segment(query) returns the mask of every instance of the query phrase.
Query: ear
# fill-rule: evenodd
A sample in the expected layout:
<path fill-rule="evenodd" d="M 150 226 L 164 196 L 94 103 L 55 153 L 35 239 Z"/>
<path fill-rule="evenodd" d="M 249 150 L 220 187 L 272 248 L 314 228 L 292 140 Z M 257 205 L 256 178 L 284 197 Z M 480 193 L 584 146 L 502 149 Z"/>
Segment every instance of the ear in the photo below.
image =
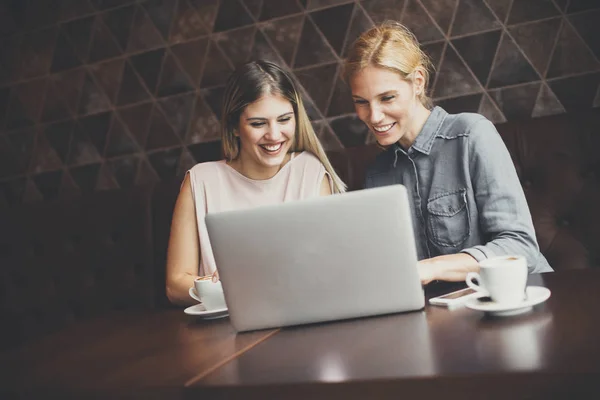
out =
<path fill-rule="evenodd" d="M 414 72 L 413 83 L 414 83 L 415 93 L 418 95 L 422 95 L 420 94 L 424 93 L 425 87 L 425 76 L 424 71 L 422 67 L 417 67 Z"/>

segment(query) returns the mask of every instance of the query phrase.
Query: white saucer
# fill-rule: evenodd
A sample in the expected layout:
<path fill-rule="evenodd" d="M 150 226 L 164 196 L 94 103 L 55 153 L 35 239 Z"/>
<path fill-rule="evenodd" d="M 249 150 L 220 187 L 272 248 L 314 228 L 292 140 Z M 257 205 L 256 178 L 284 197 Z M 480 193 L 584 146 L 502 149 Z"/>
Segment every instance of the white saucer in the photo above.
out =
<path fill-rule="evenodd" d="M 198 305 L 191 306 L 185 309 L 184 312 L 189 315 L 199 316 L 205 319 L 213 319 L 222 318 L 228 316 L 228 308 L 226 307 L 220 308 L 215 310 L 207 311 L 203 304 L 196 304 Z M 197 295 L 193 287 L 189 289 L 189 293 L 192 298 L 200 302 L 201 300 Z"/>
<path fill-rule="evenodd" d="M 183 311 L 188 315 L 199 316 L 206 320 L 222 318 L 228 316 L 228 310 L 226 307 L 214 310 L 208 310 L 201 304 L 196 304 L 198 305 L 190 306 Z"/>
<path fill-rule="evenodd" d="M 534 286 L 530 286 L 525 289 L 527 297 L 523 302 L 516 304 L 508 305 L 491 301 L 480 301 L 482 297 L 471 299 L 465 303 L 465 307 L 478 311 L 482 311 L 494 316 L 511 316 L 525 313 L 531 310 L 533 306 L 542 303 L 548 299 L 551 294 L 550 290 L 544 287 Z"/>

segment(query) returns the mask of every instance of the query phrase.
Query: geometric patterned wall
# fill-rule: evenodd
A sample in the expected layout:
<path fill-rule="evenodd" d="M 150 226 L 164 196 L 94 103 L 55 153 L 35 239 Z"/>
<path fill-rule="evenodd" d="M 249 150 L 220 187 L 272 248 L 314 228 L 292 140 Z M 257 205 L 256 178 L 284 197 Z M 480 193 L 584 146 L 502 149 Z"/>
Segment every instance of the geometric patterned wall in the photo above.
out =
<path fill-rule="evenodd" d="M 217 147 L 219 102 L 225 78 L 235 65 L 261 56 L 291 68 L 303 86 L 311 119 L 327 150 L 359 145 L 370 140 L 364 125 L 355 118 L 347 88 L 339 77 L 340 66 L 349 42 L 375 22 L 393 18 L 411 27 L 436 65 L 430 89 L 435 102 L 452 112 L 471 111 L 482 113 L 495 122 L 541 116 L 600 106 L 600 0 L 104 0 L 13 0 L 0 3 L 0 204 L 51 200 L 61 196 L 141 184 L 171 178 L 204 159 Z"/>

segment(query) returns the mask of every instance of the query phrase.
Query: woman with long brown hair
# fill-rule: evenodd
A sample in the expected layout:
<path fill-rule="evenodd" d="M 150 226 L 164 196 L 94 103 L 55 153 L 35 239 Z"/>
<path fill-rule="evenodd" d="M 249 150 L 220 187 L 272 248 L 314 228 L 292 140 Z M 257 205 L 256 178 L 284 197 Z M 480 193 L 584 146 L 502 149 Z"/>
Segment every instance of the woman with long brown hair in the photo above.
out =
<path fill-rule="evenodd" d="M 247 208 L 345 192 L 345 186 L 333 169 L 313 129 L 305 110 L 297 84 L 291 75 L 276 64 L 266 61 L 253 61 L 240 67 L 230 77 L 225 88 L 221 124 L 221 131 L 224 160 L 197 164 L 187 172 L 175 207 L 168 249 L 166 283 L 167 296 L 171 302 L 183 305 L 196 303 L 187 293 L 197 277 L 215 275 L 217 271 L 204 219 L 207 213 Z"/>

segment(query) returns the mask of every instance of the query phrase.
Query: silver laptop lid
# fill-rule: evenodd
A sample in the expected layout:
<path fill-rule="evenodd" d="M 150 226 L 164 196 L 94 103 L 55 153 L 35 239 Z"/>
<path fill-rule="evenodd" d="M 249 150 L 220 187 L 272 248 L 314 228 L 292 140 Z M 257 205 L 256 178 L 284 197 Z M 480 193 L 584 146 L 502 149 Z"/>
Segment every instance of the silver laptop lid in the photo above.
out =
<path fill-rule="evenodd" d="M 424 295 L 416 267 L 417 259 L 407 193 L 402 185 L 389 186 L 250 209 L 210 214 L 205 218 L 216 263 L 223 286 L 232 324 L 237 331 L 242 331 L 367 316 L 420 309 L 424 307 Z"/>

